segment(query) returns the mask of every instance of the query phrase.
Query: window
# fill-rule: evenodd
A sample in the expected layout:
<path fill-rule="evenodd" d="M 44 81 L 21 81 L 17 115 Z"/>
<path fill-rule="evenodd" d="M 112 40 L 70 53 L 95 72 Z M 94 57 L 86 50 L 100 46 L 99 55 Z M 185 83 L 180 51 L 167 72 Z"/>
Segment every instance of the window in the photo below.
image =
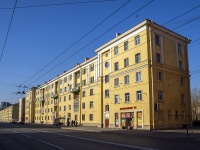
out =
<path fill-rule="evenodd" d="M 141 81 L 141 72 L 136 72 L 136 82 L 137 82 Z"/>
<path fill-rule="evenodd" d="M 72 75 L 70 75 L 69 78 L 69 80 L 72 80 Z"/>
<path fill-rule="evenodd" d="M 93 108 L 93 101 L 90 101 L 90 105 L 89 108 Z"/>
<path fill-rule="evenodd" d="M 142 91 L 140 90 L 138 91 L 136 91 L 136 100 L 138 101 L 142 100 Z"/>
<path fill-rule="evenodd" d="M 83 74 L 86 74 L 86 69 L 85 67 L 82 71 Z"/>
<path fill-rule="evenodd" d="M 90 78 L 90 83 L 94 83 L 94 76 L 93 76 L 91 77 Z"/>
<path fill-rule="evenodd" d="M 116 71 L 119 69 L 119 65 L 117 61 L 114 65 L 115 72 Z"/>
<path fill-rule="evenodd" d="M 71 100 L 71 95 L 69 95 L 69 100 Z"/>
<path fill-rule="evenodd" d="M 184 78 L 182 76 L 180 79 L 180 85 L 183 86 L 184 86 Z"/>
<path fill-rule="evenodd" d="M 181 54 L 182 54 L 182 44 L 178 44 L 178 53 Z"/>
<path fill-rule="evenodd" d="M 69 90 L 71 90 L 72 89 L 72 85 L 69 85 Z"/>
<path fill-rule="evenodd" d="M 93 93 L 93 89 L 90 89 L 90 95 L 91 95 L 95 94 Z"/>
<path fill-rule="evenodd" d="M 90 65 L 90 71 L 93 71 L 94 69 L 94 64 Z"/>
<path fill-rule="evenodd" d="M 129 84 L 129 75 L 125 75 L 127 76 L 124 76 L 124 82 L 125 86 L 127 84 Z"/>
<path fill-rule="evenodd" d="M 130 102 L 130 94 L 129 93 L 125 93 L 125 102 Z"/>
<path fill-rule="evenodd" d="M 76 76 L 77 79 L 80 78 L 80 73 L 77 73 Z"/>
<path fill-rule="evenodd" d="M 158 91 L 158 100 L 163 100 L 163 92 L 162 91 Z"/>
<path fill-rule="evenodd" d="M 68 82 L 67 81 L 67 77 L 64 78 L 64 83 Z"/>
<path fill-rule="evenodd" d="M 82 109 L 85 109 L 85 102 L 83 102 L 82 105 Z"/>
<path fill-rule="evenodd" d="M 93 114 L 89 114 L 89 120 L 92 121 L 93 121 Z"/>
<path fill-rule="evenodd" d="M 105 111 L 109 111 L 109 105 L 105 105 Z"/>
<path fill-rule="evenodd" d="M 117 79 L 114 79 L 114 87 L 118 87 L 119 85 L 119 78 L 115 78 Z"/>
<path fill-rule="evenodd" d="M 66 101 L 66 96 L 64 96 L 64 101 Z"/>
<path fill-rule="evenodd" d="M 108 89 L 106 90 L 105 91 L 105 97 L 109 97 L 109 89 Z"/>
<path fill-rule="evenodd" d="M 82 114 L 82 121 L 85 121 L 85 114 Z"/>
<path fill-rule="evenodd" d="M 61 105 L 60 107 L 60 112 L 61 110 Z"/>
<path fill-rule="evenodd" d="M 60 101 L 61 103 L 62 99 L 60 96 Z"/>
<path fill-rule="evenodd" d="M 185 95 L 183 94 L 181 94 L 181 103 L 185 103 Z"/>
<path fill-rule="evenodd" d="M 114 101 L 115 103 L 119 103 L 119 95 L 114 95 Z"/>
<path fill-rule="evenodd" d="M 105 68 L 108 68 L 109 66 L 109 62 L 106 61 L 105 64 Z"/>
<path fill-rule="evenodd" d="M 85 91 L 82 92 L 82 97 L 85 97 Z"/>
<path fill-rule="evenodd" d="M 78 111 L 79 107 L 79 101 L 74 101 L 74 111 Z"/>
<path fill-rule="evenodd" d="M 175 120 L 178 120 L 178 111 L 175 111 Z"/>
<path fill-rule="evenodd" d="M 140 53 L 139 53 L 135 55 L 135 63 L 139 63 L 140 61 Z"/>
<path fill-rule="evenodd" d="M 160 81 L 162 80 L 162 73 L 161 72 L 157 72 L 157 80 Z"/>
<path fill-rule="evenodd" d="M 86 84 L 86 80 L 83 80 L 82 82 L 84 87 Z"/>
<path fill-rule="evenodd" d="M 129 59 L 127 58 L 125 59 L 124 60 L 124 68 L 129 66 Z"/>
<path fill-rule="evenodd" d="M 182 61 L 179 61 L 179 69 L 183 69 L 183 66 Z"/>
<path fill-rule="evenodd" d="M 135 37 L 135 45 L 136 45 L 140 44 L 140 36 L 139 35 Z"/>
<path fill-rule="evenodd" d="M 64 111 L 66 111 L 66 106 L 64 106 Z"/>
<path fill-rule="evenodd" d="M 125 42 L 124 43 L 124 50 L 128 50 L 128 41 L 127 41 Z"/>
<path fill-rule="evenodd" d="M 155 43 L 156 45 L 160 45 L 160 36 L 156 35 L 155 36 Z"/>
<path fill-rule="evenodd" d="M 161 62 L 160 55 L 159 53 L 156 53 L 156 62 Z"/>
<path fill-rule="evenodd" d="M 66 92 L 67 91 L 67 87 L 64 87 L 64 92 Z"/>
<path fill-rule="evenodd" d="M 71 109 L 71 105 L 70 104 L 68 108 L 69 108 L 70 111 Z"/>
<path fill-rule="evenodd" d="M 114 49 L 114 55 L 117 55 L 118 53 L 118 47 L 117 45 Z"/>
<path fill-rule="evenodd" d="M 105 75 L 105 83 L 109 82 L 109 75 Z"/>

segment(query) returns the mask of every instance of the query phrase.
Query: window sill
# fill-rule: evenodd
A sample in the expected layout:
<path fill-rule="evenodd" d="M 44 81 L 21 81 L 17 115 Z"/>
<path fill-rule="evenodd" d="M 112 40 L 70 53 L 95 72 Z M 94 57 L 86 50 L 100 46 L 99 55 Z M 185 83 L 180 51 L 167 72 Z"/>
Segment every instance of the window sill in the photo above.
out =
<path fill-rule="evenodd" d="M 130 101 L 126 101 L 128 102 L 123 102 L 126 103 L 130 103 Z"/>
<path fill-rule="evenodd" d="M 143 81 L 141 80 L 137 81 L 134 83 L 138 83 Z"/>
<path fill-rule="evenodd" d="M 130 85 L 130 83 L 126 83 L 128 84 L 124 84 L 124 86 Z"/>

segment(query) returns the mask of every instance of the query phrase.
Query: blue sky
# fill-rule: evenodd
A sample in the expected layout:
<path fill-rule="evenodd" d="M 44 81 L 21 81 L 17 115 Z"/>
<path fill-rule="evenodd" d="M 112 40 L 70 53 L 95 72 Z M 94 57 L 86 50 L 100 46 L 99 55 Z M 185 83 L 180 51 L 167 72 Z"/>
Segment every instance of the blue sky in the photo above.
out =
<path fill-rule="evenodd" d="M 73 68 L 77 63 L 81 63 L 85 57 L 93 57 L 95 54 L 95 49 L 99 47 L 114 38 L 116 32 L 122 33 L 126 31 L 147 18 L 180 34 L 193 40 L 189 45 L 189 62 L 191 74 L 191 88 L 195 87 L 200 88 L 200 66 L 199 59 L 200 53 L 199 49 L 200 43 L 200 6 L 200 1 L 196 0 L 155 0 L 144 8 L 144 6 L 152 0 L 112 0 L 108 1 L 102 0 L 36 0 L 18 0 L 2 58 L 0 62 L 0 102 L 7 101 L 14 103 L 18 102 L 20 97 L 26 96 L 13 94 L 24 89 L 16 87 L 21 85 L 29 87 L 40 85 L 62 73 L 64 71 Z M 13 10 L 7 8 L 14 8 L 15 0 L 0 1 L 0 54 L 2 52 Z M 75 42 L 78 40 L 116 10 L 118 11 L 89 34 L 77 43 Z M 167 24 L 166 23 L 170 20 L 182 14 L 184 15 Z M 51 62 L 51 64 L 37 74 L 36 72 Z M 53 62 L 52 61 L 55 58 L 65 50 L 64 54 Z M 121 23 L 120 22 L 132 14 L 133 15 Z M 93 42 L 92 41 L 104 33 L 105 34 Z M 61 5 L 49 5 L 51 4 L 63 4 Z M 191 12 L 184 14 L 190 10 Z M 124 7 L 121 6 L 127 3 Z M 72 55 L 77 52 L 77 55 Z M 37 76 L 32 77 L 35 74 Z"/>

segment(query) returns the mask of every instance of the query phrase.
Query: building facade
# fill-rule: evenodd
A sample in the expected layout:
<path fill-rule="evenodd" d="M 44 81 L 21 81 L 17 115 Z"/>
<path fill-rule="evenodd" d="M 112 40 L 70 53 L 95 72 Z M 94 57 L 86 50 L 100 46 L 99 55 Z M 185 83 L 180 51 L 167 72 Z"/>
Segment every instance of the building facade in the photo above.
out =
<path fill-rule="evenodd" d="M 21 98 L 19 101 L 19 117 L 18 121 L 21 122 L 25 122 L 25 98 Z"/>
<path fill-rule="evenodd" d="M 5 108 L 11 105 L 13 105 L 8 102 L 1 102 L 0 109 L 0 110 Z"/>
<path fill-rule="evenodd" d="M 79 124 L 84 125 L 95 126 L 109 128 L 120 128 L 149 129 L 179 128 L 186 124 L 190 124 L 191 120 L 191 110 L 189 69 L 188 60 L 188 44 L 190 40 L 163 27 L 149 20 L 145 20 L 131 29 L 122 34 L 116 34 L 116 38 L 103 45 L 96 50 L 97 55 L 90 59 L 86 58 L 84 62 L 58 76 L 42 85 L 27 92 L 26 97 L 26 117 L 32 107 L 32 118 L 34 123 L 43 123 L 52 124 L 59 122 L 66 124 L 67 120 L 77 120 Z M 30 92 L 32 92 L 31 105 L 29 102 Z"/>
<path fill-rule="evenodd" d="M 26 92 L 25 105 L 25 122 L 28 123 L 34 123 L 35 117 L 34 119 L 35 113 L 35 90 L 36 88 L 34 87 L 32 88 L 28 91 Z"/>
<path fill-rule="evenodd" d="M 14 104 L 1 110 L 0 111 L 0 122 L 12 122 L 12 120 L 16 120 L 17 121 L 19 117 L 19 103 L 15 104 Z"/>

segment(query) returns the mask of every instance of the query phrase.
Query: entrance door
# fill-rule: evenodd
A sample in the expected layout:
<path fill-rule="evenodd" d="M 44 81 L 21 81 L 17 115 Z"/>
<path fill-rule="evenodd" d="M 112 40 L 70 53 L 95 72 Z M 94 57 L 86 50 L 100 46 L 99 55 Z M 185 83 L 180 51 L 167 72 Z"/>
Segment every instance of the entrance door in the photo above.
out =
<path fill-rule="evenodd" d="M 140 112 L 137 112 L 137 128 L 142 128 L 142 118 L 143 120 L 142 115 L 142 111 L 138 111 Z"/>
<path fill-rule="evenodd" d="M 105 128 L 109 128 L 109 119 L 105 119 Z"/>

